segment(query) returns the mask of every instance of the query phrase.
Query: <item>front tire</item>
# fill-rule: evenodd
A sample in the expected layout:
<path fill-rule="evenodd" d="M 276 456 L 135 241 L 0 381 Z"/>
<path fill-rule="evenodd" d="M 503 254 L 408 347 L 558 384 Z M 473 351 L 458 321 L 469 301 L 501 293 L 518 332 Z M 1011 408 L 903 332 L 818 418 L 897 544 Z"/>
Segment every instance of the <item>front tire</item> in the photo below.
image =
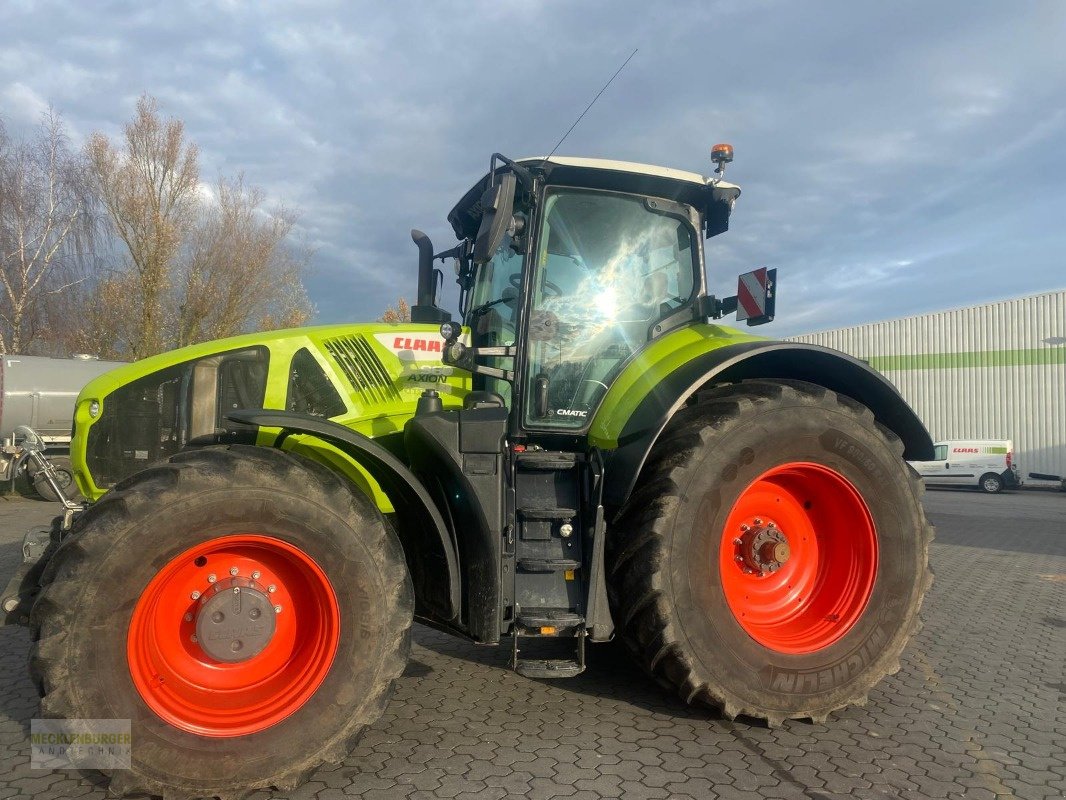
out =
<path fill-rule="evenodd" d="M 132 769 L 112 772 L 112 794 L 150 793 L 172 798 L 211 796 L 236 799 L 260 788 L 292 789 L 322 763 L 343 760 L 365 728 L 379 718 L 408 657 L 413 609 L 412 589 L 398 539 L 369 500 L 328 469 L 311 461 L 266 448 L 236 446 L 190 451 L 123 481 L 83 514 L 46 569 L 43 588 L 31 615 L 36 641 L 30 668 L 42 696 L 41 709 L 46 717 L 132 720 Z"/>
<path fill-rule="evenodd" d="M 787 718 L 824 719 L 831 711 L 863 701 L 876 682 L 899 669 L 900 653 L 918 625 L 918 609 L 931 580 L 926 556 L 932 533 L 918 501 L 922 483 L 903 461 L 901 441 L 876 423 L 870 411 L 852 400 L 811 384 L 764 380 L 715 388 L 701 395 L 701 403 L 678 412 L 652 450 L 635 493 L 622 512 L 611 535 L 609 586 L 615 616 L 629 649 L 649 674 L 687 700 L 719 707 L 730 718 L 743 714 L 776 724 Z"/>
<path fill-rule="evenodd" d="M 984 493 L 993 494 L 1000 493 L 1004 487 L 1004 483 L 1001 477 L 993 473 L 988 473 L 980 478 L 979 486 Z"/>

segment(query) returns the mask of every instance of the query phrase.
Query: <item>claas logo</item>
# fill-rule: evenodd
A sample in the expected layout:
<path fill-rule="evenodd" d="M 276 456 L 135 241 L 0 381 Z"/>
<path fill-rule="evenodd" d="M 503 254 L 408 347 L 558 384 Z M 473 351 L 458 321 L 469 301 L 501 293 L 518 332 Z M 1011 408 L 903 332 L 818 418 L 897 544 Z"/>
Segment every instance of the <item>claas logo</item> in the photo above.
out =
<path fill-rule="evenodd" d="M 396 336 L 391 347 L 396 350 L 404 350 L 434 352 L 439 353 L 442 351 L 442 342 L 438 339 L 431 339 L 415 338 Z"/>
<path fill-rule="evenodd" d="M 975 454 L 980 452 L 979 448 L 953 448 L 953 453 L 973 453 Z"/>

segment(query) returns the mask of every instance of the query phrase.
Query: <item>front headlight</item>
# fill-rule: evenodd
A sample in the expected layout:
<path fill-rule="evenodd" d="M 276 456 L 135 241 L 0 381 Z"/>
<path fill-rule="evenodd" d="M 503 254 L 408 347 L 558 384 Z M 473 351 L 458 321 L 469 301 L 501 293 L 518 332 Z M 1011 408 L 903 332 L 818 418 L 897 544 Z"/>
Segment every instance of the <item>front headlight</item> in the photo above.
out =
<path fill-rule="evenodd" d="M 88 412 L 90 417 L 94 419 L 99 416 L 100 410 L 100 402 L 94 399 L 89 401 L 88 408 Z"/>

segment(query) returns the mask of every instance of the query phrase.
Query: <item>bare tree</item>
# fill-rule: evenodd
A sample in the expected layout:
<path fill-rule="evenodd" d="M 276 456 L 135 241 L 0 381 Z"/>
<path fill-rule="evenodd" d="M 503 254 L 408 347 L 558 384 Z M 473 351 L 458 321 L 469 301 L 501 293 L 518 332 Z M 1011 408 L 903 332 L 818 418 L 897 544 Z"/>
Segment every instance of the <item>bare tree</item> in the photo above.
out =
<path fill-rule="evenodd" d="M 137 316 L 130 314 L 131 298 L 135 298 L 139 291 L 139 278 L 135 272 L 126 270 L 108 272 L 102 271 L 72 289 L 70 293 L 64 295 L 63 310 L 77 319 L 78 324 L 70 330 L 65 338 L 67 352 L 82 352 L 94 354 L 105 360 L 130 360 L 134 342 L 138 339 Z"/>
<path fill-rule="evenodd" d="M 94 133 L 87 142 L 86 150 L 95 182 L 115 233 L 124 246 L 136 281 L 136 292 L 123 303 L 125 320 L 137 320 L 127 337 L 130 357 L 140 358 L 160 352 L 166 347 L 167 315 L 165 305 L 171 286 L 171 274 L 182 243 L 194 223 L 198 200 L 198 152 L 196 146 L 186 141 L 183 123 L 176 119 L 162 119 L 154 98 L 144 94 L 138 101 L 134 119 L 126 125 L 122 149 L 118 148 L 103 133 Z"/>
<path fill-rule="evenodd" d="M 307 255 L 297 253 L 287 244 L 297 216 L 285 208 L 265 210 L 262 190 L 246 185 L 242 174 L 233 179 L 219 179 L 216 185 L 214 202 L 205 202 L 190 235 L 179 273 L 177 305 L 176 342 L 178 346 L 234 335 L 242 332 L 300 325 L 309 319 L 313 311 L 302 282 L 302 275 L 307 267 Z"/>
<path fill-rule="evenodd" d="M 47 300 L 68 290 L 77 282 L 80 263 L 92 244 L 92 199 L 84 159 L 71 151 L 60 115 L 50 109 L 34 134 L 17 142 L 8 138 L 0 124 L 0 352 L 20 353 L 35 339 L 48 337 L 44 328 Z"/>
<path fill-rule="evenodd" d="M 395 306 L 390 305 L 386 307 L 384 314 L 377 321 L 390 323 L 403 322 L 410 322 L 411 320 L 409 303 L 401 296 Z"/>

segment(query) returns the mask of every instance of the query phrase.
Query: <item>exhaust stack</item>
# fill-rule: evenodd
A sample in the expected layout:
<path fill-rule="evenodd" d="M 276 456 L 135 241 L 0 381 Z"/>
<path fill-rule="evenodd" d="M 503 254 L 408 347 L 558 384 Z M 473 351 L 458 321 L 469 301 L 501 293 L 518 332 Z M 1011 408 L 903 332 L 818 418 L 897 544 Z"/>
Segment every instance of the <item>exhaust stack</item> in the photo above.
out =
<path fill-rule="evenodd" d="M 434 256 L 432 243 L 429 237 L 420 230 L 412 229 L 411 236 L 419 251 L 418 262 L 418 273 L 417 296 L 416 304 L 411 308 L 411 321 L 418 323 L 439 323 L 451 320 L 451 314 L 437 307 L 435 303 L 436 287 L 436 277 L 433 265 Z"/>

